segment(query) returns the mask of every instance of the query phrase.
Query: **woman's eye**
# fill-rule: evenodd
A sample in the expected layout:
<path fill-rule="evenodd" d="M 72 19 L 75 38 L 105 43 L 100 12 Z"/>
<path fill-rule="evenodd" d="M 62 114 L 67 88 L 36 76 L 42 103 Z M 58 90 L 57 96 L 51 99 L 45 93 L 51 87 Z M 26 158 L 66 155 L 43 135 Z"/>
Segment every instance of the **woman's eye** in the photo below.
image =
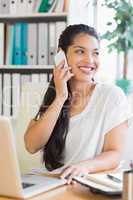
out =
<path fill-rule="evenodd" d="M 99 52 L 94 52 L 94 54 L 98 56 L 99 54 Z"/>
<path fill-rule="evenodd" d="M 75 53 L 82 54 L 84 53 L 84 51 L 80 49 L 75 51 L 77 52 Z"/>

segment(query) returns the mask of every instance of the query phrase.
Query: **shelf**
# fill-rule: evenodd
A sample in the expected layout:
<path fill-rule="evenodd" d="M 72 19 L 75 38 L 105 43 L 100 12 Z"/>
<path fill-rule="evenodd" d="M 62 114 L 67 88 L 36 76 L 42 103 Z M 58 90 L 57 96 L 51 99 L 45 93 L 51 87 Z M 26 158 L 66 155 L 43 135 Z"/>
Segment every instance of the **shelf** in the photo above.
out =
<path fill-rule="evenodd" d="M 53 65 L 44 65 L 42 66 L 40 65 L 36 66 L 38 65 L 33 66 L 25 65 L 21 66 L 23 65 L 19 66 L 21 65 L 14 65 L 4 66 L 6 65 L 2 66 L 1 64 L 0 69 L 0 74 L 11 73 L 11 74 L 16 73 L 22 74 L 37 73 L 52 73 L 53 69 Z"/>
<path fill-rule="evenodd" d="M 8 15 L 6 14 L 0 15 L 0 23 L 9 23 L 24 22 L 33 23 L 48 22 L 66 21 L 67 21 L 67 13 L 32 13 L 34 14 L 24 15 Z"/>

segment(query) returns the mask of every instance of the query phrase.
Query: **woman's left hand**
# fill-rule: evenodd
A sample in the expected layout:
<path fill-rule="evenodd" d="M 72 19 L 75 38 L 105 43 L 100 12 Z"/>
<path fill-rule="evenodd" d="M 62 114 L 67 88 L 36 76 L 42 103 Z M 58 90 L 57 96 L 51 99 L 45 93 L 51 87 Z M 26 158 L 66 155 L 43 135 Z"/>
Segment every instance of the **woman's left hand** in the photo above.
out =
<path fill-rule="evenodd" d="M 63 178 L 68 180 L 67 183 L 69 184 L 73 182 L 73 177 L 77 176 L 82 177 L 86 176 L 89 172 L 88 168 L 82 164 L 74 164 L 76 165 L 72 165 L 68 167 L 65 169 L 64 170 L 61 175 L 60 177 L 63 179 Z"/>

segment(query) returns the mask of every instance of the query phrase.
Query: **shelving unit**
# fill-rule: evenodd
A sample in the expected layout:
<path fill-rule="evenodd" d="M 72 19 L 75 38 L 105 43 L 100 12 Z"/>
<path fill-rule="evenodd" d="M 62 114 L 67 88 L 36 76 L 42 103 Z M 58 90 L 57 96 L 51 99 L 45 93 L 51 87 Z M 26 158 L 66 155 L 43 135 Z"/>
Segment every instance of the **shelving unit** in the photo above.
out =
<path fill-rule="evenodd" d="M 17 74 L 15 73 L 20 74 L 33 74 L 35 73 L 40 74 L 42 73 L 51 74 L 53 70 L 53 65 L 48 65 L 44 66 L 38 65 L 33 66 L 25 65 L 20 65 L 18 66 L 17 64 L 17 68 L 15 65 L 11 65 L 7 66 L 7 65 L 5 66 L 0 66 L 0 74 Z"/>
<path fill-rule="evenodd" d="M 38 24 L 42 24 L 44 23 L 49 25 L 51 23 L 56 24 L 56 22 L 66 22 L 67 25 L 67 13 L 63 12 L 65 13 L 37 13 L 22 15 L 8 15 L 6 14 L 0 15 L 0 23 L 13 26 L 14 25 L 17 23 L 21 23 Z M 44 30 L 45 29 L 43 27 L 43 31 L 45 31 L 46 34 L 48 38 L 47 42 L 49 43 L 50 33 L 52 33 L 53 36 L 56 29 L 55 30 L 52 28 L 54 31 L 50 31 L 50 28 L 49 29 L 50 32 L 48 33 L 46 33 L 46 31 L 48 32 L 48 30 Z M 6 36 L 4 32 L 4 43 L 5 48 L 6 43 L 5 36 Z M 8 53 L 6 51 L 8 50 L 4 50 L 4 54 Z M 46 62 L 45 64 L 54 64 L 52 63 Z M 7 55 L 4 55 L 4 59 L 5 57 Z M 59 29 L 58 27 L 58 31 L 59 33 Z M 44 27 L 47 28 L 48 29 L 48 27 Z M 39 37 L 37 35 L 35 36 Z M 57 27 L 59 26 L 58 24 Z M 36 34 L 40 34 L 38 33 L 37 33 Z M 8 44 L 7 46 L 9 46 Z M 6 63 L 5 61 L 4 63 Z M 45 39 L 46 41 L 46 38 Z M 47 50 L 47 47 L 46 48 Z"/>
<path fill-rule="evenodd" d="M 67 21 L 67 13 L 32 13 L 34 14 L 20 15 L 0 15 L 0 23 L 9 23 L 24 22 L 30 23 L 34 22 L 32 23 L 48 22 L 66 21 Z"/>
<path fill-rule="evenodd" d="M 18 81 L 15 85 L 15 87 L 18 87 L 20 91 L 20 95 L 21 95 L 22 85 L 26 83 L 27 82 L 27 78 L 31 81 L 36 82 L 36 78 L 37 76 L 37 80 L 42 81 L 44 76 L 45 81 L 49 82 L 50 80 L 53 69 L 53 64 L 49 63 L 47 66 L 47 64 L 43 65 L 35 65 L 37 64 L 32 65 L 28 64 L 29 65 L 0 65 L 0 91 L 1 95 L 0 108 L 0 114 L 14 117 L 14 102 L 13 104 L 14 96 L 13 98 L 14 88 L 14 81 Z M 49 23 L 63 22 L 67 22 L 67 13 L 32 13 L 34 14 L 18 15 L 5 15 L 7 14 L 0 15 L 0 23 L 3 23 L 9 25 L 13 25 L 16 23 L 36 23 L 36 24 L 47 23 L 49 27 Z M 8 109 L 4 108 L 5 106 L 5 102 L 7 101 L 11 103 L 9 104 L 11 105 L 6 106 L 10 108 L 9 112 Z M 9 95 L 5 93 L 5 89 L 7 86 L 8 88 L 7 92 L 9 92 Z M 49 53 L 49 55 L 54 55 L 50 53 Z M 49 39 L 49 35 L 48 33 L 48 37 Z M 10 98 L 9 100 L 9 96 L 10 94 Z"/>

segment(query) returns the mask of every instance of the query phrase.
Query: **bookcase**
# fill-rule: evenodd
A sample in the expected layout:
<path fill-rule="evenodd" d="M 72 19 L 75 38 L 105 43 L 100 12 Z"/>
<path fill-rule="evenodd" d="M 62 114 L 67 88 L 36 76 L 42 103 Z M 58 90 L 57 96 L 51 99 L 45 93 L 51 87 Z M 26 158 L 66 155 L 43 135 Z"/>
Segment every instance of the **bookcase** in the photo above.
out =
<path fill-rule="evenodd" d="M 1 48 L 0 52 L 3 57 L 0 61 L 0 115 L 11 116 L 16 117 L 18 111 L 21 94 L 22 86 L 27 82 L 47 82 L 50 80 L 53 66 L 54 64 L 54 55 L 56 51 L 59 36 L 65 28 L 67 24 L 67 13 L 33 13 L 35 14 L 30 14 L 22 15 L 24 14 L 16 15 L 9 15 L 5 14 L 0 16 L 0 25 L 3 25 L 3 33 L 0 34 L 3 38 L 3 48 Z M 28 26 L 27 34 L 30 33 L 25 43 L 25 37 L 23 37 L 23 44 L 26 52 L 21 54 L 27 57 L 27 62 L 22 63 L 18 62 L 19 58 L 19 52 L 16 52 L 15 55 L 18 56 L 17 61 L 18 63 L 15 64 L 9 61 L 10 59 L 6 56 L 10 56 L 12 43 L 9 37 L 9 33 L 16 24 L 18 25 L 20 24 Z M 16 35 L 17 40 L 21 36 Z M 27 52 L 28 50 L 34 52 Z"/>

